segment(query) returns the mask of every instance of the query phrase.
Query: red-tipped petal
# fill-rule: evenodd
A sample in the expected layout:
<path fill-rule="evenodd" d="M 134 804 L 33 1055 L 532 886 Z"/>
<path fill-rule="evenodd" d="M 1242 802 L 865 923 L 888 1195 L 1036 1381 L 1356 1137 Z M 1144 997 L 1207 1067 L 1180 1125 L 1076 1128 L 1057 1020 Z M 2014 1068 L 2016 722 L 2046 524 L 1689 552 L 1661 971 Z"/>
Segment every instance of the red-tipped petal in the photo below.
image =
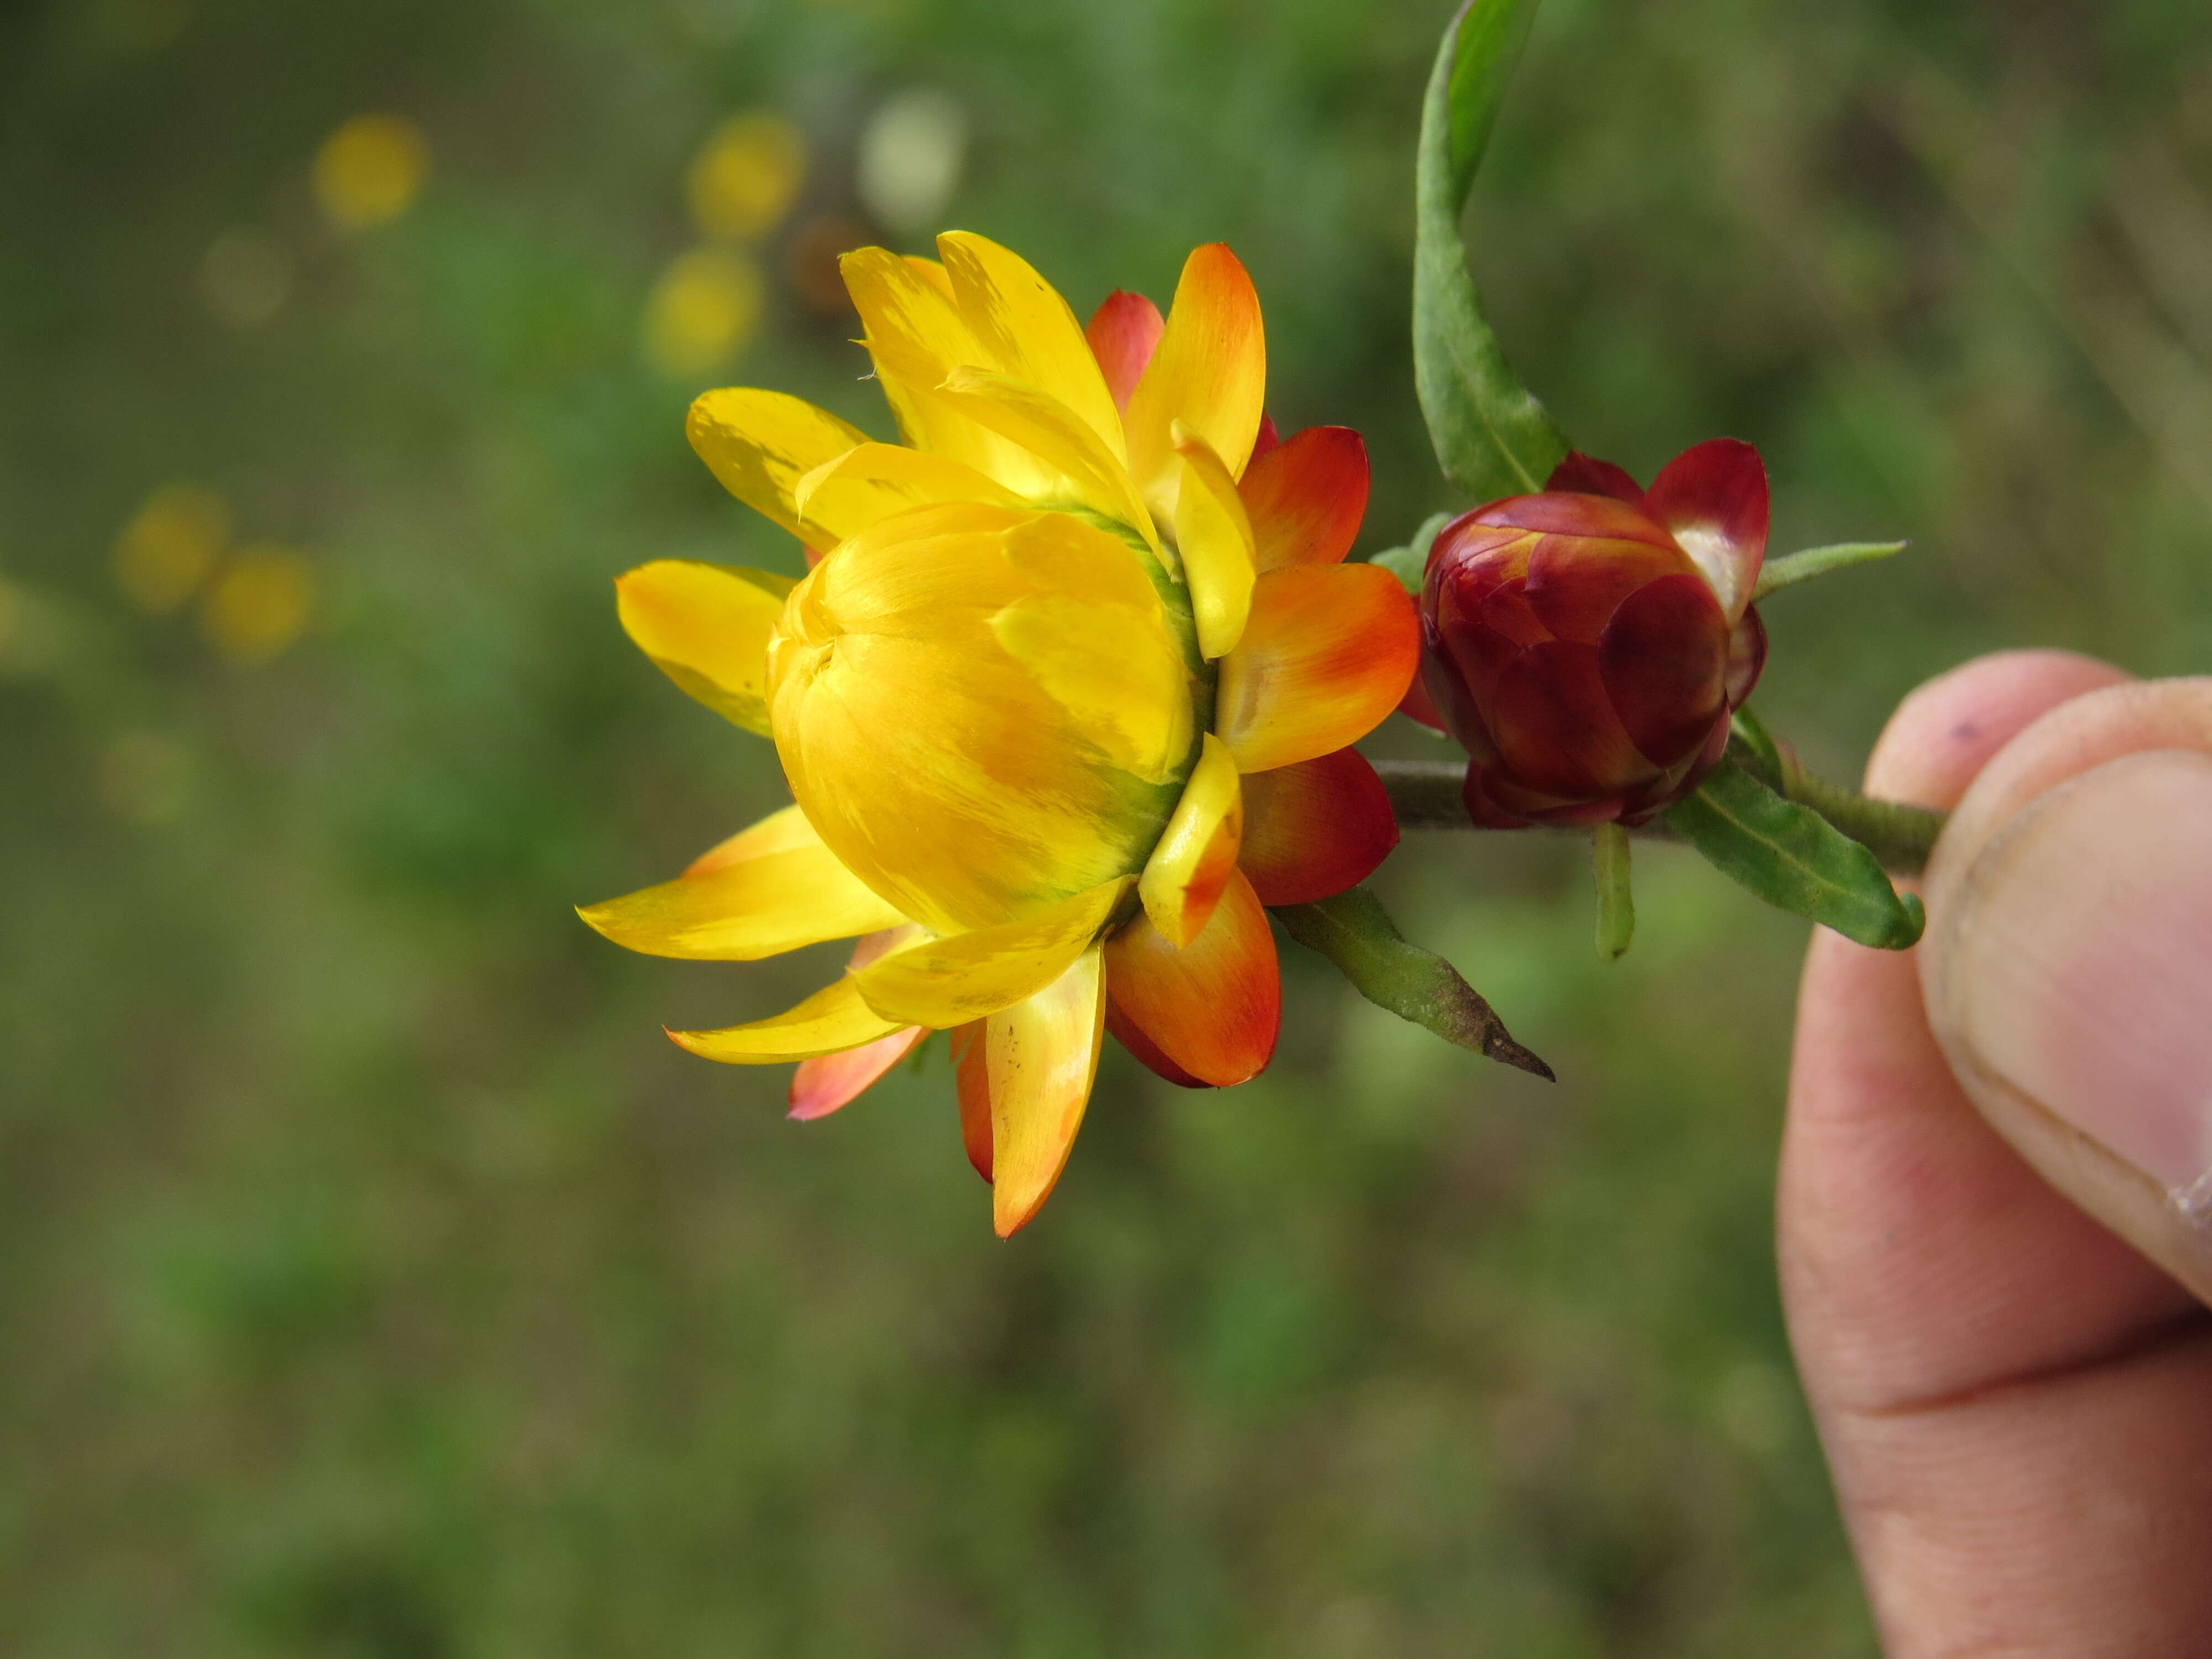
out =
<path fill-rule="evenodd" d="M 893 1069 L 927 1034 L 925 1027 L 909 1027 L 858 1048 L 803 1061 L 795 1069 L 790 1088 L 788 1117 L 794 1121 L 811 1121 L 830 1115 L 857 1097 Z"/>
<path fill-rule="evenodd" d="M 1554 641 L 1529 647 L 1504 665 L 1491 694 L 1489 728 L 1512 777 L 1531 788 L 1569 799 L 1590 799 L 1642 782 L 1656 769 L 1638 752 L 1613 710 L 1601 673 L 1596 647 Z"/>
<path fill-rule="evenodd" d="M 1278 447 L 1283 441 L 1279 429 L 1272 416 L 1263 411 L 1260 428 L 1255 438 L 1250 460 L 1256 460 L 1263 454 Z"/>
<path fill-rule="evenodd" d="M 993 1178 L 993 1139 L 985 1033 L 988 1021 L 976 1021 L 954 1029 L 950 1034 L 963 1147 L 971 1165 L 988 1184 Z"/>
<path fill-rule="evenodd" d="M 880 1080 L 927 1035 L 927 1028 L 915 1025 L 850 1049 L 801 1061 L 794 1072 L 790 1091 L 788 1116 L 794 1121 L 813 1121 L 836 1111 Z M 910 926 L 872 933 L 859 939 L 849 960 L 848 971 L 858 971 L 919 938 L 921 930 Z M 712 860 L 726 849 L 718 848 L 706 857 Z"/>
<path fill-rule="evenodd" d="M 1478 528 L 1504 528 L 1605 541 L 1643 542 L 1665 549 L 1674 544 L 1668 530 L 1643 511 L 1619 500 L 1582 494 L 1548 494 L 1508 498 L 1484 507 L 1441 532 L 1437 542 L 1470 543 Z"/>
<path fill-rule="evenodd" d="M 1188 946 L 1179 951 L 1140 915 L 1108 941 L 1105 949 L 1111 1001 L 1173 1063 L 1205 1083 L 1224 1087 L 1246 1080 L 1265 1067 L 1273 1053 L 1280 1025 L 1280 982 L 1271 925 L 1249 879 L 1234 875 L 1207 927 Z"/>
<path fill-rule="evenodd" d="M 1359 434 L 1347 428 L 1308 428 L 1276 447 L 1256 451 L 1238 485 L 1255 535 L 1257 568 L 1264 572 L 1293 564 L 1340 562 L 1350 550 L 1364 516 L 1370 489 L 1370 464 Z"/>
<path fill-rule="evenodd" d="M 1347 748 L 1297 764 L 1244 776 L 1243 781 L 1245 820 L 1240 865 L 1262 904 L 1272 906 L 1311 902 L 1345 890 L 1367 878 L 1395 847 L 1401 835 L 1386 789 L 1372 767 L 1357 750 Z"/>
<path fill-rule="evenodd" d="M 1162 1079 L 1181 1087 L 1195 1090 L 1213 1086 L 1194 1076 L 1165 1056 L 1139 1027 L 1136 1026 L 1110 999 L 1110 987 L 1107 1015 L 1107 1030 L 1130 1054 Z"/>
<path fill-rule="evenodd" d="M 1739 708 L 1747 699 L 1763 672 L 1768 652 L 1767 635 L 1756 608 L 1748 608 L 1731 635 L 1726 678 L 1726 693 L 1729 708 Z"/>
<path fill-rule="evenodd" d="M 1642 543 L 1546 537 L 1538 544 L 1528 562 L 1524 593 L 1531 609 L 1551 635 L 1588 644 L 1596 643 L 1622 603 L 1649 583 L 1680 574 L 1698 580 L 1693 568 L 1679 550 Z"/>
<path fill-rule="evenodd" d="M 1571 492 L 1607 496 L 1643 508 L 1646 495 L 1630 474 L 1618 465 L 1573 451 L 1556 467 L 1545 485 L 1547 492 Z"/>
<path fill-rule="evenodd" d="M 1155 304 L 1143 295 L 1116 289 L 1101 304 L 1085 328 L 1085 336 L 1099 364 L 1117 409 L 1124 410 L 1164 331 L 1164 319 Z"/>
<path fill-rule="evenodd" d="M 1701 575 L 1686 573 L 1645 584 L 1620 605 L 1598 646 L 1599 665 L 1607 693 L 1632 743 L 1656 768 L 1669 768 L 1701 744 L 1723 702 L 1723 682 L 1729 628 L 1715 599 Z"/>
<path fill-rule="evenodd" d="M 1741 616 L 1756 582 L 1768 538 L 1771 505 L 1767 475 L 1755 447 L 1735 439 L 1716 439 L 1686 450 L 1661 471 L 1645 498 L 1648 514 L 1671 533 L 1707 575 L 1731 623 Z"/>

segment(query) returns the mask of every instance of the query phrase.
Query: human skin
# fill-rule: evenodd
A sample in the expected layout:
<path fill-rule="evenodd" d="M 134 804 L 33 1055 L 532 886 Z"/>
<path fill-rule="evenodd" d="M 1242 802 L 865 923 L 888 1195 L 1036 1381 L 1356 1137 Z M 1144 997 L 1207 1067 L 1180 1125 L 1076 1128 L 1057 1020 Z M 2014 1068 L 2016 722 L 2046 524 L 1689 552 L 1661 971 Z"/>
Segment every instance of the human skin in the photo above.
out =
<path fill-rule="evenodd" d="M 1778 1247 L 1790 1335 L 1887 1653 L 1893 1659 L 1962 1656 L 2179 1656 L 2212 1653 L 2212 1313 L 2181 1281 L 2212 1286 L 2212 1235 L 2171 1197 L 2212 1167 L 2212 680 L 2136 683 L 2111 666 L 2068 653 L 2025 651 L 1980 659 L 1921 689 L 1897 713 L 1869 765 L 1869 793 L 1954 810 L 1928 872 L 1929 935 L 1915 952 L 1881 953 L 1817 931 L 1805 966 L 1779 1187 Z"/>

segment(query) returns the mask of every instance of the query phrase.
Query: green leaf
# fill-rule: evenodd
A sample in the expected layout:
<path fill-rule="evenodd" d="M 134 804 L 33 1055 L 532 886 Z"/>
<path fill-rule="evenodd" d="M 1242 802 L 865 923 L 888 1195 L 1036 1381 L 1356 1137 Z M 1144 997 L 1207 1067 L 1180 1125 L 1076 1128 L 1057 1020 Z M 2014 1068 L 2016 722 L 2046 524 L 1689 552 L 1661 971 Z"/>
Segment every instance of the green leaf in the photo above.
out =
<path fill-rule="evenodd" d="M 1371 556 L 1368 562 L 1390 570 L 1411 594 L 1418 598 L 1423 586 L 1427 556 L 1437 534 L 1456 514 L 1448 511 L 1433 514 L 1420 526 L 1407 544 L 1386 550 Z"/>
<path fill-rule="evenodd" d="M 1775 906 L 1824 925 L 1864 945 L 1890 949 L 1907 949 L 1921 937 L 1926 917 L 1917 897 L 1898 895 L 1873 851 L 1842 833 L 1811 808 L 1786 800 L 1733 759 L 1725 759 L 1697 790 L 1670 811 L 1667 823 L 1723 873 Z"/>
<path fill-rule="evenodd" d="M 1468 0 L 1446 32 L 1425 101 L 1416 179 L 1417 214 L 1413 321 L 1417 390 L 1444 475 L 1481 501 L 1538 490 L 1571 447 L 1564 433 L 1514 374 L 1483 315 L 1461 232 L 1461 219 L 1504 90 L 1526 37 L 1538 0 Z"/>
<path fill-rule="evenodd" d="M 1750 602 L 1756 604 L 1777 591 L 1837 569 L 1885 559 L 1904 550 L 1910 544 L 1905 541 L 1875 544 L 1841 544 L 1806 550 L 1764 562 Z"/>
<path fill-rule="evenodd" d="M 1552 1069 L 1533 1053 L 1514 1041 L 1492 1007 L 1442 957 L 1405 941 L 1370 890 L 1357 887 L 1316 902 L 1279 908 L 1273 912 L 1294 939 L 1329 958 L 1358 992 L 1371 1002 L 1456 1044 L 1553 1081 Z"/>

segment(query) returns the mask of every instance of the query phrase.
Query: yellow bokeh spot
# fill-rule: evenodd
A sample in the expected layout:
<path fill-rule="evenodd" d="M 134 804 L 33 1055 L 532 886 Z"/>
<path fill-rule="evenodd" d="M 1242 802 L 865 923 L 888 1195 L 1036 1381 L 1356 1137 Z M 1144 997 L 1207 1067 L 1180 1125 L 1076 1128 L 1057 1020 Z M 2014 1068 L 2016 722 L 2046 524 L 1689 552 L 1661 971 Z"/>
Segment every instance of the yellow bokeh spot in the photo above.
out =
<path fill-rule="evenodd" d="M 701 248 L 682 255 L 666 268 L 647 299 L 643 322 L 643 344 L 648 361 L 671 379 L 683 380 L 714 372 L 728 364 L 750 339 L 758 325 L 765 296 L 765 280 L 751 259 L 724 250 Z"/>
<path fill-rule="evenodd" d="M 368 113 L 349 119 L 331 134 L 318 151 L 313 165 L 313 187 L 323 213 L 331 222 L 346 231 L 367 229 L 396 219 L 410 208 L 428 175 L 429 147 L 419 127 L 402 116 Z"/>
<path fill-rule="evenodd" d="M 803 137 L 790 122 L 772 113 L 756 112 L 732 118 L 715 131 L 694 160 L 687 180 L 690 211 L 700 233 L 709 239 L 736 240 L 757 239 L 775 228 L 788 213 L 803 181 L 806 158 Z"/>
<path fill-rule="evenodd" d="M 270 544 L 243 549 L 229 563 L 204 603 L 202 619 L 209 640 L 219 654 L 234 663 L 252 664 L 276 657 L 297 641 L 312 615 L 314 600 L 313 571 L 308 561 L 297 552 Z"/>
<path fill-rule="evenodd" d="M 157 490 L 124 529 L 115 549 L 115 573 L 122 589 L 135 603 L 150 612 L 164 613 L 175 610 L 201 587 L 228 541 L 231 526 L 230 509 L 220 493 L 204 486 L 179 483 Z"/>

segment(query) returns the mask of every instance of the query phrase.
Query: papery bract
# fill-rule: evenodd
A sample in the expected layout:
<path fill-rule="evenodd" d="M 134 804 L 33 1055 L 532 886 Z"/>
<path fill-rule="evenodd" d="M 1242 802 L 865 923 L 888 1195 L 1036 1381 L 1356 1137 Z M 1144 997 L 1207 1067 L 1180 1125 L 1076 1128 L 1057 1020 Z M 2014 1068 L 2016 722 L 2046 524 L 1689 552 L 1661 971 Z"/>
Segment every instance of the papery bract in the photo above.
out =
<path fill-rule="evenodd" d="M 1387 571 L 1344 563 L 1367 498 L 1367 458 L 1356 434 L 1316 428 L 1279 441 L 1264 415 L 1265 341 L 1250 279 L 1225 246 L 1194 252 L 1166 318 L 1139 295 L 1114 295 L 1085 329 L 1031 267 L 982 237 L 947 234 L 933 262 L 864 248 L 842 262 L 880 382 L 907 441 L 885 445 L 794 398 L 744 388 L 706 393 L 691 411 L 693 445 L 732 492 L 805 542 L 813 571 L 804 579 L 667 560 L 617 582 L 623 625 L 677 684 L 742 726 L 772 735 L 797 803 L 710 851 L 676 881 L 585 910 L 586 921 L 629 948 L 666 956 L 747 960 L 823 940 L 865 935 L 844 977 L 781 1015 L 720 1030 L 671 1034 L 691 1052 L 728 1062 L 800 1061 L 792 1114 L 811 1119 L 840 1108 L 895 1065 L 924 1028 L 954 1030 L 962 1134 L 970 1159 L 993 1182 L 997 1230 L 1022 1226 L 1051 1191 L 1081 1120 L 1106 1030 L 1170 1081 L 1199 1086 L 1240 1083 L 1268 1063 L 1279 1025 L 1280 992 L 1266 904 L 1308 902 L 1359 883 L 1395 845 L 1398 828 L 1376 774 L 1350 747 L 1404 696 L 1420 650 L 1415 611 Z"/>
<path fill-rule="evenodd" d="M 1544 493 L 1494 501 L 1447 525 L 1431 546 L 1422 592 L 1423 684 L 1437 719 L 1468 750 L 1466 807 L 1478 825 L 1643 823 L 1680 799 L 1717 763 L 1727 743 L 1730 712 L 1747 696 L 1765 662 L 1765 631 L 1749 602 L 1765 546 L 1769 508 L 1765 474 L 1754 449 L 1734 440 L 1716 440 L 1688 450 L 1663 470 L 1647 493 L 1620 468 L 1575 453 L 1558 467 Z"/>

